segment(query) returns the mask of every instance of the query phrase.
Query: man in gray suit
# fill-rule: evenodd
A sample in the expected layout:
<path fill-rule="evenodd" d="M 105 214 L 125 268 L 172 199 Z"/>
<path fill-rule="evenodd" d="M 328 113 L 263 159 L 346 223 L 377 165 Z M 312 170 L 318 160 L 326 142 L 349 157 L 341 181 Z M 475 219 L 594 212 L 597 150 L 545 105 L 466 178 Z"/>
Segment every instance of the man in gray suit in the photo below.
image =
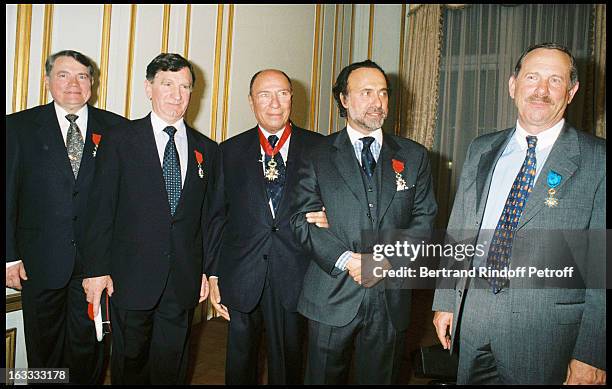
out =
<path fill-rule="evenodd" d="M 487 231 L 494 231 L 486 258 L 474 258 L 473 265 L 490 266 L 513 267 L 523 258 L 535 262 L 550 255 L 554 247 L 529 238 L 538 234 L 545 237 L 560 229 L 589 231 L 605 229 L 606 200 L 605 141 L 577 130 L 564 120 L 563 114 L 579 88 L 574 56 L 564 46 L 547 43 L 530 47 L 521 56 L 509 81 L 509 91 L 519 111 L 516 127 L 477 137 L 469 147 L 448 226 L 449 231 L 479 230 L 479 243 Z M 454 288 L 436 290 L 433 306 L 437 335 L 445 348 L 451 349 L 459 335 L 459 365 L 457 381 L 461 384 L 559 384 L 606 383 L 606 326 L 604 289 L 540 289 L 520 288 L 522 280 L 491 278 L 461 279 Z M 508 254 L 498 254 L 498 249 L 503 246 Z"/>
<path fill-rule="evenodd" d="M 305 384 L 339 384 L 347 382 L 351 359 L 355 359 L 354 376 L 356 383 L 387 384 L 396 382 L 410 311 L 411 290 L 385 288 L 389 280 L 371 279 L 362 269 L 362 256 L 373 251 L 362 238 L 362 230 L 404 229 L 420 233 L 430 233 L 437 208 L 432 189 L 430 167 L 426 149 L 413 141 L 383 133 L 381 128 L 388 111 L 388 83 L 384 71 L 370 60 L 348 65 L 340 73 L 333 90 L 341 115 L 347 118 L 347 128 L 325 138 L 303 162 L 291 197 L 295 202 L 297 211 L 291 220 L 297 239 L 313 258 L 307 269 L 297 310 L 310 320 Z M 306 213 L 320 210 L 325 206 L 329 228 L 322 228 L 308 222 Z"/>

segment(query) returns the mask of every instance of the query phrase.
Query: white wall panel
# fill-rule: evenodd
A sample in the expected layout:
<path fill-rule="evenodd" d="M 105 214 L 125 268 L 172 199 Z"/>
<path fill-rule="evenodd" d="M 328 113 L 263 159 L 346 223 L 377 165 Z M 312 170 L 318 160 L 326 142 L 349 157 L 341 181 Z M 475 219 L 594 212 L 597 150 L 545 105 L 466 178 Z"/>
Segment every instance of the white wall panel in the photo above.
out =
<path fill-rule="evenodd" d="M 42 41 L 44 22 L 44 4 L 33 4 L 32 9 L 31 41 L 30 48 L 29 74 L 28 81 L 28 91 L 27 106 L 30 107 L 35 106 L 39 104 L 41 76 Z"/>
<path fill-rule="evenodd" d="M 191 26 L 189 37 L 189 59 L 194 66 L 194 70 L 196 74 L 196 82 L 187 114 L 187 122 L 199 131 L 211 138 L 211 104 L 213 88 L 215 46 L 216 31 L 217 5 L 213 4 L 196 4 L 192 5 Z"/>
<path fill-rule="evenodd" d="M 310 100 L 310 90 L 314 29 L 315 5 L 236 5 L 234 19 L 234 33 L 232 51 L 228 120 L 228 137 L 240 133 L 254 125 L 255 121 L 247 99 L 250 77 L 259 70 L 267 68 L 277 68 L 286 72 L 292 79 L 294 91 L 292 118 L 298 126 L 307 126 Z"/>
<path fill-rule="evenodd" d="M 99 67 L 100 63 L 103 11 L 103 5 L 74 4 L 54 4 L 51 52 L 52 53 L 62 50 L 71 49 L 81 52 L 91 58 Z M 97 106 L 97 95 L 96 91 L 92 91 L 93 98 L 90 102 Z"/>
<path fill-rule="evenodd" d="M 127 87 L 127 75 L 128 53 L 130 25 L 131 7 L 129 4 L 113 4 L 112 9 L 109 56 L 108 71 L 108 89 L 106 109 L 121 115 L 125 115 L 125 95 Z"/>
<path fill-rule="evenodd" d="M 375 6 L 374 17 L 374 28 L 372 40 L 372 60 L 384 69 L 390 81 L 392 91 L 389 102 L 389 113 L 384 125 L 385 131 L 393 132 L 397 116 L 398 93 L 400 86 L 398 83 L 399 79 L 399 70 L 400 36 L 402 12 L 402 4 L 384 4 Z"/>
<path fill-rule="evenodd" d="M 6 30 L 5 37 L 6 41 L 5 48 L 6 52 L 5 63 L 5 73 L 6 79 L 5 89 L 6 93 L 5 104 L 5 113 L 7 114 L 12 113 L 13 86 L 15 51 L 16 37 L 17 15 L 17 4 L 6 4 Z"/>
<path fill-rule="evenodd" d="M 141 118 L 150 112 L 151 106 L 144 89 L 144 82 L 146 78 L 146 67 L 161 51 L 163 16 L 163 4 L 146 4 L 137 6 L 136 31 L 135 38 L 134 59 L 132 73 L 132 90 L 130 119 Z"/>

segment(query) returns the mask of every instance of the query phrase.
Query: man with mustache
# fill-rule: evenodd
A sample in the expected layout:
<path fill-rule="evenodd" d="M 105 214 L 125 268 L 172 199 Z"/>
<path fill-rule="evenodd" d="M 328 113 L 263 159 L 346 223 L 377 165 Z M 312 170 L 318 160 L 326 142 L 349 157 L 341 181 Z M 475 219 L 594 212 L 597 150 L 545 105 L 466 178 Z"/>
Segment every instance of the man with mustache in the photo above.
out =
<path fill-rule="evenodd" d="M 354 359 L 354 382 L 361 384 L 389 384 L 396 383 L 404 347 L 405 332 L 409 323 L 411 291 L 388 287 L 388 280 L 374 279 L 364 271 L 365 254 L 372 253 L 372 247 L 362 237 L 363 230 L 403 229 L 416 233 L 429 233 L 437 210 L 432 188 L 429 160 L 425 148 L 410 140 L 383 133 L 381 128 L 388 113 L 388 82 L 384 71 L 374 62 L 367 60 L 346 66 L 338 76 L 333 91 L 342 117 L 347 117 L 347 127 L 341 131 L 325 138 L 310 154 L 299 169 L 298 178 L 292 197 L 298 210 L 291 219 L 296 237 L 311 256 L 297 310 L 309 319 L 308 355 L 305 384 L 347 384 L 349 370 Z M 318 210 L 325 206 L 329 228 L 323 228 L 309 222 L 307 213 Z M 386 260 L 384 266 L 391 266 Z"/>
<path fill-rule="evenodd" d="M 554 236 L 551 230 L 574 230 L 589 231 L 605 229 L 606 199 L 606 141 L 577 130 L 563 118 L 567 106 L 573 99 L 579 87 L 575 59 L 566 47 L 552 43 L 530 46 L 521 56 L 509 81 L 509 91 L 518 109 L 518 119 L 515 127 L 476 138 L 469 147 L 448 226 L 448 231 L 478 230 L 478 243 L 491 242 L 483 258 L 475 256 L 471 265 L 495 268 L 519 267 L 521 259 L 533 266 L 548 257 L 558 264 L 572 256 L 571 250 L 560 250 L 548 241 Z M 459 364 L 457 384 L 470 384 L 604 384 L 606 380 L 606 298 L 604 289 L 583 288 L 533 289 L 524 280 L 490 277 L 458 281 L 454 287 L 436 290 L 433 306 L 436 332 L 444 348 L 451 349 L 459 337 Z M 590 263 L 586 274 L 590 276 L 598 263 Z"/>

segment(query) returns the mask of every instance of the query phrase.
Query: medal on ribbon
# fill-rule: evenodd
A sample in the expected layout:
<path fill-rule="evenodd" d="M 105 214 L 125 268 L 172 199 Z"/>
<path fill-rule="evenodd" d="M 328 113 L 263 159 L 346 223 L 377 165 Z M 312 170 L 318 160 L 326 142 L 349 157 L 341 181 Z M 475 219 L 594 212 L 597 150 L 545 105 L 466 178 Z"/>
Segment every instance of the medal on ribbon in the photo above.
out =
<path fill-rule="evenodd" d="M 92 140 L 94 144 L 94 149 L 92 154 L 95 159 L 96 156 L 98 147 L 101 140 L 101 135 L 99 134 L 93 133 L 92 136 Z"/>
<path fill-rule="evenodd" d="M 277 168 L 277 163 L 274 158 L 274 157 L 280 150 L 289 137 L 291 133 L 291 126 L 290 122 L 287 122 L 282 136 L 274 148 L 271 146 L 261 130 L 262 129 L 258 129 L 259 140 L 262 147 L 266 155 L 270 157 L 270 159 L 266 164 L 265 168 L 264 175 L 267 180 L 272 182 L 276 180 L 279 176 L 279 171 Z"/>
<path fill-rule="evenodd" d="M 545 200 L 545 204 L 550 208 L 556 207 L 559 203 L 559 200 L 553 196 L 557 193 L 555 189 L 561 183 L 562 177 L 561 175 L 551 170 L 548 174 L 547 179 L 547 184 L 549 188 L 548 191 L 548 196 Z"/>
<path fill-rule="evenodd" d="M 204 173 L 202 167 L 203 160 L 203 156 L 199 151 L 195 150 L 194 151 L 195 155 L 198 166 L 198 174 L 201 179 L 204 177 Z"/>
<path fill-rule="evenodd" d="M 401 191 L 407 189 L 406 181 L 404 179 L 401 173 L 404 171 L 404 163 L 401 161 L 394 159 L 392 159 L 392 165 L 394 172 L 395 170 L 396 178 L 396 191 Z"/>

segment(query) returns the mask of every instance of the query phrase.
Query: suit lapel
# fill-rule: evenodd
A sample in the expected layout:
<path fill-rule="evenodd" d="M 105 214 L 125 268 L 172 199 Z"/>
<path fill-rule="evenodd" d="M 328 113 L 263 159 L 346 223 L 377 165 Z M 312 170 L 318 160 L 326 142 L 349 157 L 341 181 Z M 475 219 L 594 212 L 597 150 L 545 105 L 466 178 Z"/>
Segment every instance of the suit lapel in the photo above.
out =
<path fill-rule="evenodd" d="M 48 153 L 48 158 L 56 165 L 58 170 L 68 178 L 74 182 L 74 176 L 67 152 L 66 148 L 58 121 L 53 101 L 44 107 L 37 119 L 38 126 L 37 135 L 42 142 L 42 147 L 44 151 Z"/>
<path fill-rule="evenodd" d="M 151 175 L 151 193 L 158 193 L 162 194 L 168 214 L 170 214 L 170 208 L 166 190 L 162 167 L 159 158 L 158 150 L 153 131 L 150 114 L 145 117 L 136 121 L 134 125 L 134 130 L 131 138 L 133 158 L 138 161 L 143 168 L 142 174 Z"/>
<path fill-rule="evenodd" d="M 265 179 L 263 173 L 262 156 L 258 132 L 259 130 L 257 126 L 252 129 L 245 145 L 244 154 L 245 168 L 245 175 L 247 184 L 244 186 L 247 188 L 253 188 L 254 199 L 254 203 L 259 204 L 265 208 L 266 219 L 270 222 L 273 220 L 271 211 L 269 207 L 269 200 L 266 189 Z"/>
<path fill-rule="evenodd" d="M 367 203 L 365 196 L 362 178 L 358 162 L 356 160 L 354 149 L 345 127 L 337 136 L 333 144 L 335 149 L 331 156 L 330 156 L 332 164 L 336 167 L 340 175 L 350 190 L 362 205 Z"/>
<path fill-rule="evenodd" d="M 279 206 L 277 210 L 277 219 L 289 207 L 290 201 L 287 195 L 289 189 L 295 185 L 295 181 L 297 165 L 294 161 L 297 161 L 301 154 L 302 148 L 301 135 L 294 125 L 289 142 L 289 149 L 286 162 L 285 160 L 286 172 L 286 177 Z"/>
<path fill-rule="evenodd" d="M 495 166 L 511 137 L 515 131 L 510 131 L 503 136 L 503 134 L 491 144 L 491 149 L 482 154 L 479 161 L 476 182 L 476 210 L 479 220 L 484 212 L 484 206 L 487 200 L 487 196 L 482 197 L 485 192 L 485 188 L 489 188 Z M 487 195 L 490 190 L 487 190 Z"/>
<path fill-rule="evenodd" d="M 185 179 L 176 211 L 174 217 L 177 217 L 181 211 L 185 202 L 185 198 L 190 192 L 194 179 L 199 178 L 197 170 L 194 150 L 198 150 L 203 155 L 204 159 L 202 166 L 205 175 L 204 176 L 206 179 L 207 171 L 207 158 L 203 148 L 198 145 L 192 131 L 197 131 L 186 125 L 187 145 L 187 169 L 185 175 Z M 163 169 L 162 171 L 162 178 L 163 176 Z"/>
<path fill-rule="evenodd" d="M 558 194 L 570 179 L 578 168 L 579 148 L 576 134 L 574 129 L 565 124 L 564 128 L 553 146 L 549 155 L 541 171 L 525 206 L 525 209 L 520 220 L 517 228 L 521 228 L 530 220 L 541 211 L 544 206 L 544 201 L 548 194 L 548 186 L 547 181 L 549 172 L 554 171 L 562 176 L 561 183 L 555 189 Z"/>
<path fill-rule="evenodd" d="M 94 159 L 93 154 L 94 145 L 92 139 L 92 134 L 94 133 L 101 134 L 102 126 L 98 119 L 97 115 L 93 108 L 88 105 L 88 120 L 84 141 L 84 147 L 79 170 L 79 173 L 77 177 L 77 183 L 87 182 L 87 181 L 93 174 Z"/>
<path fill-rule="evenodd" d="M 380 197 L 379 225 L 382 220 L 391 202 L 397 191 L 397 187 L 395 173 L 392 167 L 392 160 L 400 148 L 399 146 L 391 136 L 383 133 L 383 143 L 379 159 L 377 164 L 381 164 L 381 170 L 382 176 L 380 181 L 381 185 L 379 188 Z"/>

